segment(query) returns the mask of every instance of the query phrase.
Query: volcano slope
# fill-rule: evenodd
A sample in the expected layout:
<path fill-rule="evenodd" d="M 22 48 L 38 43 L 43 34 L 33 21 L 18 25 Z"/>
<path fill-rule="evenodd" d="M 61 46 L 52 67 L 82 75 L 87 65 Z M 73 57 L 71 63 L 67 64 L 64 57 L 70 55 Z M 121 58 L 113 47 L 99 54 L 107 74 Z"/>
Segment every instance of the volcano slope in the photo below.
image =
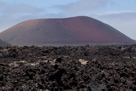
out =
<path fill-rule="evenodd" d="M 47 45 L 68 45 L 74 44 L 72 45 L 89 44 L 98 44 L 96 43 L 103 44 L 130 44 L 134 43 L 134 41 L 123 34 L 119 32 L 119 31 L 108 25 L 92 18 L 84 16 L 80 16 L 78 17 L 65 18 L 57 19 L 35 19 L 22 22 L 8 29 L 1 33 L 0 34 L 0 38 L 4 41 L 13 45 L 28 46 L 34 45 L 38 46 Z"/>
<path fill-rule="evenodd" d="M 34 46 L 28 47 L 27 46 L 21 47 L 3 47 L 5 48 L 0 47 L 0 90 L 3 91 L 136 91 L 136 45 L 132 45 L 134 46 L 99 46 L 93 47 L 85 46 L 71 47 L 73 46 L 55 47 L 50 47 L 52 46 L 47 47 L 43 46 L 44 47 L 38 47 Z"/>
<path fill-rule="evenodd" d="M 0 46 L 2 47 L 7 46 L 11 46 L 11 45 L 5 42 L 0 39 Z"/>

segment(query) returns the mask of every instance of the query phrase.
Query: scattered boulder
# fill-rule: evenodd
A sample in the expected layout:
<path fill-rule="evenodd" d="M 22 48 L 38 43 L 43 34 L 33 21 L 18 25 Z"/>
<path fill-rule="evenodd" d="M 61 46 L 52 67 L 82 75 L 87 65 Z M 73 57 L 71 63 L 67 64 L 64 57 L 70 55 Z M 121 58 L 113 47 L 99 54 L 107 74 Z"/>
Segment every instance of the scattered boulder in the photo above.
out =
<path fill-rule="evenodd" d="M 87 61 L 83 59 L 79 59 L 79 61 L 82 65 L 86 65 L 88 61 Z"/>

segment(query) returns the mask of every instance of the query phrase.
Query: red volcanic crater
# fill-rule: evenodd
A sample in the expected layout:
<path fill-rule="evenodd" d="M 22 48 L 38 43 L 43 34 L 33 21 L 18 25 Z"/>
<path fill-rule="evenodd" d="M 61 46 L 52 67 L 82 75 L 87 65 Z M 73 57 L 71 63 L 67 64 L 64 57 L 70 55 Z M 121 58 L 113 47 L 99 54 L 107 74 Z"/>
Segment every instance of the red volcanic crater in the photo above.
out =
<path fill-rule="evenodd" d="M 1 33 L 0 34 L 0 38 L 5 41 L 13 45 L 22 45 L 20 46 L 29 45 L 52 45 L 56 44 L 60 45 L 63 44 L 85 44 L 98 43 L 107 44 L 105 43 L 125 44 L 134 43 L 134 40 L 131 39 L 117 30 L 110 26 L 104 23 L 92 18 L 83 16 L 79 16 L 79 17 L 66 18 L 58 19 L 35 19 L 22 22 L 8 29 Z"/>

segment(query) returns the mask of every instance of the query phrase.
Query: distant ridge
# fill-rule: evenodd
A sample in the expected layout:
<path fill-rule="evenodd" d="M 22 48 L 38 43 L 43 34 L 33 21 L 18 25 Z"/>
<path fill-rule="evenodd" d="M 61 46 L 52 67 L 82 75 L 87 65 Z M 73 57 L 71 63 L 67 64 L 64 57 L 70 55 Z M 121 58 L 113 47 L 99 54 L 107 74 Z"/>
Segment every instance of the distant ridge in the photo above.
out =
<path fill-rule="evenodd" d="M 29 45 L 56 45 L 73 44 L 77 45 L 75 44 L 133 44 L 134 42 L 135 41 L 131 39 L 117 30 L 110 26 L 104 23 L 92 18 L 84 16 L 79 16 L 77 17 L 64 18 L 54 19 L 34 19 L 25 21 L 18 24 L 8 29 L 1 33 L 0 34 L 0 38 L 8 43 L 12 44 L 13 45 L 18 45 L 22 46 Z"/>
<path fill-rule="evenodd" d="M 11 46 L 11 45 L 5 42 L 0 39 L 0 47 Z"/>

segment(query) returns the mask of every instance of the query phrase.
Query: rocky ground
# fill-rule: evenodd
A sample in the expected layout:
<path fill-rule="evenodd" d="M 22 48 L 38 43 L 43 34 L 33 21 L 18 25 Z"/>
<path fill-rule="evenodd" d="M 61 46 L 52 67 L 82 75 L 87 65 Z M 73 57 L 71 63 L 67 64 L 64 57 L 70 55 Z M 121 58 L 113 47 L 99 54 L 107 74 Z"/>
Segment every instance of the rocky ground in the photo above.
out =
<path fill-rule="evenodd" d="M 0 91 L 136 91 L 136 45 L 131 45 L 133 46 L 97 46 L 93 47 L 85 46 L 71 47 L 73 46 L 54 47 L 50 46 L 46 47 L 47 46 L 41 47 L 32 46 L 30 47 L 25 46 L 23 47 L 1 47 L 0 50 Z"/>

